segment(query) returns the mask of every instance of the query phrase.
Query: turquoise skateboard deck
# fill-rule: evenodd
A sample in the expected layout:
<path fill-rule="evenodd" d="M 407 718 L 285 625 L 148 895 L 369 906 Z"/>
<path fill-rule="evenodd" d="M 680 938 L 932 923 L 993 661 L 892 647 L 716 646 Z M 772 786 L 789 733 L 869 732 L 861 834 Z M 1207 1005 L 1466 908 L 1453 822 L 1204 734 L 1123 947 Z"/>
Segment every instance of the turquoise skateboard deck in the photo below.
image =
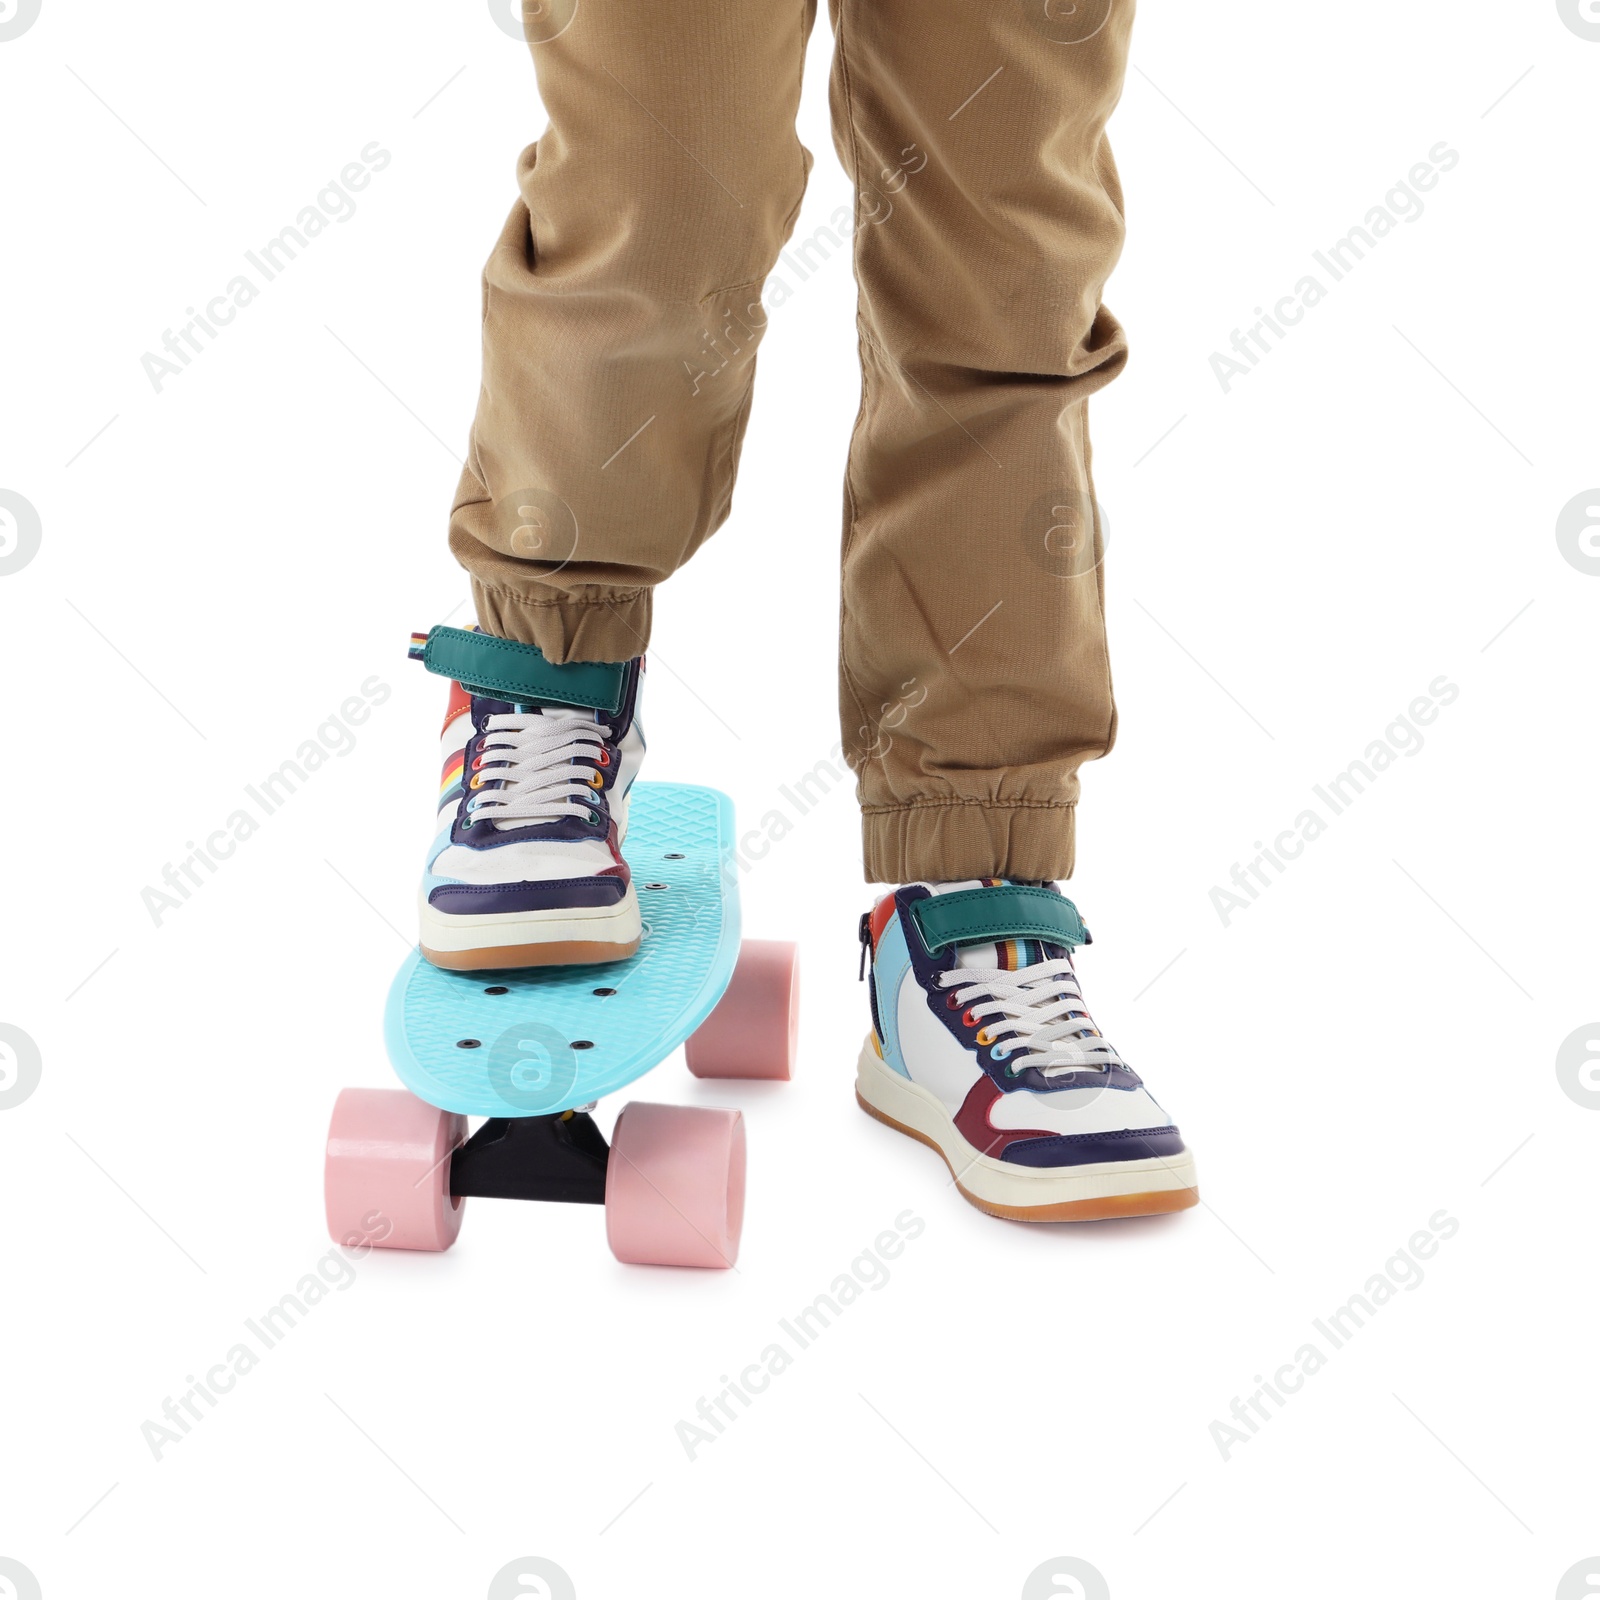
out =
<path fill-rule="evenodd" d="M 552 1115 L 587 1105 L 641 1077 L 686 1040 L 712 1012 L 731 980 L 740 949 L 740 920 L 735 876 L 732 803 L 719 791 L 691 785 L 640 782 L 631 791 L 625 848 L 645 928 L 638 953 L 625 961 L 586 966 L 457 973 L 434 967 L 413 950 L 392 983 L 385 1015 L 385 1041 L 395 1073 L 415 1096 L 444 1111 L 496 1119 Z"/>

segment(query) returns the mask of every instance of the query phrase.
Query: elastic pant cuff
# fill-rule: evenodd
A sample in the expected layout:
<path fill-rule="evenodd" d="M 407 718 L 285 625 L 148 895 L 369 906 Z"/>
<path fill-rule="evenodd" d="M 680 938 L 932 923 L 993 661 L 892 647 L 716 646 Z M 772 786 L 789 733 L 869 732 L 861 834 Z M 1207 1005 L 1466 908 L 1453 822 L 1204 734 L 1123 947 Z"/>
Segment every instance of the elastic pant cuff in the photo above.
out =
<path fill-rule="evenodd" d="M 864 808 L 862 820 L 865 875 L 867 882 L 897 884 L 919 881 L 947 881 L 991 877 L 1051 882 L 1069 877 L 1074 867 L 1075 803 L 1051 802 L 927 799 L 896 806 Z"/>
<path fill-rule="evenodd" d="M 480 626 L 496 636 L 536 646 L 550 662 L 624 662 L 640 655 L 646 650 L 651 624 L 653 591 L 644 588 L 585 598 L 532 598 L 486 587 L 474 578 L 472 592 Z"/>

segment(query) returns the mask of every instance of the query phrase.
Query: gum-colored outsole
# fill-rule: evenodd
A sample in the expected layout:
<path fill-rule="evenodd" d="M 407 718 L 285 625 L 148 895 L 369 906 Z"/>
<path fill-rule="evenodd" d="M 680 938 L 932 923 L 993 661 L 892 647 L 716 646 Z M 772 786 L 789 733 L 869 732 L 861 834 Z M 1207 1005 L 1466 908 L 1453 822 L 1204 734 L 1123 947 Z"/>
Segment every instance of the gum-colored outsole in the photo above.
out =
<path fill-rule="evenodd" d="M 638 951 L 641 940 L 635 940 L 627 945 L 597 941 L 572 941 L 488 947 L 456 952 L 433 951 L 422 946 L 422 955 L 433 966 L 452 971 L 487 971 L 558 965 L 595 965 L 628 959 Z"/>
<path fill-rule="evenodd" d="M 1026 1222 L 1089 1221 L 1167 1214 L 1194 1207 L 1199 1201 L 1198 1188 L 1143 1192 L 1032 1207 L 1005 1206 L 979 1198 L 962 1185 L 958 1175 L 950 1168 L 956 1188 L 969 1203 L 986 1214 L 1000 1219 Z M 934 1150 L 949 1168 L 949 1159 L 934 1140 L 888 1116 L 871 1105 L 856 1091 L 857 1102 L 868 1115 Z"/>

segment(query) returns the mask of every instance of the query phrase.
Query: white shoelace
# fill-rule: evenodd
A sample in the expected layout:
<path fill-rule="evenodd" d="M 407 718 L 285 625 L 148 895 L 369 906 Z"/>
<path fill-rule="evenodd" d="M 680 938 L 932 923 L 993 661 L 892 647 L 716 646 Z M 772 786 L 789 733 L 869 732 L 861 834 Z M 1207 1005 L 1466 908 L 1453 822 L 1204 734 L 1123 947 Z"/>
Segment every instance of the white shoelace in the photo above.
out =
<path fill-rule="evenodd" d="M 980 1038 L 985 1045 L 998 1045 L 996 1059 L 1005 1060 L 1013 1073 L 1035 1066 L 1048 1078 L 1085 1070 L 1103 1071 L 1124 1064 L 1115 1049 L 1098 1032 L 1084 1002 L 1070 958 L 1054 958 L 1013 971 L 987 967 L 957 967 L 939 975 L 940 987 L 952 991 L 969 1016 L 982 1024 Z"/>
<path fill-rule="evenodd" d="M 470 791 L 466 808 L 473 821 L 490 820 L 499 829 L 559 820 L 570 815 L 588 818 L 595 807 L 595 778 L 606 754 L 604 745 L 612 730 L 588 712 L 548 707 L 541 712 L 517 712 L 487 717 L 476 770 L 470 776 L 481 784 Z M 576 766 L 574 761 L 596 764 Z"/>

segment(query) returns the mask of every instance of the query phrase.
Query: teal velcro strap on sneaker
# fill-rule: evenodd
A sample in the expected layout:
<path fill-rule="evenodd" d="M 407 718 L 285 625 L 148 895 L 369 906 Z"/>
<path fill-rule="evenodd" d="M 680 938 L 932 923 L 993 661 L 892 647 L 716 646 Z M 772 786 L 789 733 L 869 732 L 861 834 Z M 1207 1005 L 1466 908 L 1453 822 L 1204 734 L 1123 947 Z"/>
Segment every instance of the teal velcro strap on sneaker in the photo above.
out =
<path fill-rule="evenodd" d="M 471 630 L 436 625 L 424 638 L 413 634 L 409 655 L 422 661 L 427 670 L 456 681 L 472 694 L 519 703 L 578 707 L 614 713 L 621 709 L 626 688 L 626 663 L 550 663 L 536 647 Z"/>
<path fill-rule="evenodd" d="M 930 956 L 951 945 L 1034 937 L 1057 945 L 1078 946 L 1088 943 L 1088 933 L 1072 901 L 1049 889 L 1025 886 L 996 886 L 929 896 L 911 903 L 910 916 Z"/>

